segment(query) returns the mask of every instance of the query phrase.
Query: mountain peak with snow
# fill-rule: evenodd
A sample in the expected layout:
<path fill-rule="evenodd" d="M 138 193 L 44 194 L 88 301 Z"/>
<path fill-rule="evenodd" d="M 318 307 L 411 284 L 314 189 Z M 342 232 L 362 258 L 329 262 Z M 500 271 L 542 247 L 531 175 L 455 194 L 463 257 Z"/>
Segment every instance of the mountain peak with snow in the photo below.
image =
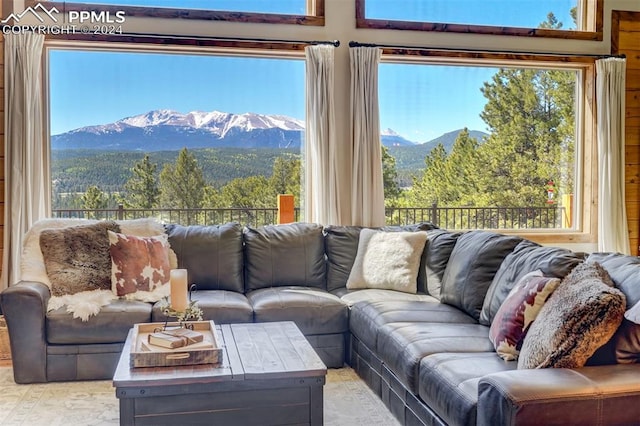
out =
<path fill-rule="evenodd" d="M 305 127 L 304 121 L 284 115 L 272 115 L 247 112 L 241 114 L 216 111 L 192 111 L 185 113 L 169 109 L 159 109 L 140 114 L 123 118 L 111 123 L 84 127 L 52 137 L 52 148 L 57 149 L 93 149 L 126 150 L 172 150 L 184 146 L 191 148 L 223 147 L 240 148 L 292 148 L 301 146 Z M 390 128 L 381 133 L 384 145 L 397 145 L 414 144 L 403 138 Z"/>

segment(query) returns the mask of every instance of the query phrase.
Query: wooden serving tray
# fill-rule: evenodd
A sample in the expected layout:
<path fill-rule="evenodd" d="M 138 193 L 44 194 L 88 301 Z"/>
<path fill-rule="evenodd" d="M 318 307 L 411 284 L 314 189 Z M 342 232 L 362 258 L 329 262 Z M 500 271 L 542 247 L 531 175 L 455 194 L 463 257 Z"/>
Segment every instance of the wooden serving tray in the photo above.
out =
<path fill-rule="evenodd" d="M 209 343 L 212 345 L 206 348 L 198 347 L 203 345 L 197 344 L 192 347 L 188 346 L 172 349 L 165 348 L 148 344 L 148 335 L 166 326 L 177 327 L 180 323 L 146 323 L 134 324 L 130 355 L 130 368 L 145 367 L 165 367 L 200 364 L 217 364 L 222 362 L 222 346 L 213 321 L 193 321 L 188 323 L 193 326 L 193 330 L 204 334 L 203 344 Z"/>

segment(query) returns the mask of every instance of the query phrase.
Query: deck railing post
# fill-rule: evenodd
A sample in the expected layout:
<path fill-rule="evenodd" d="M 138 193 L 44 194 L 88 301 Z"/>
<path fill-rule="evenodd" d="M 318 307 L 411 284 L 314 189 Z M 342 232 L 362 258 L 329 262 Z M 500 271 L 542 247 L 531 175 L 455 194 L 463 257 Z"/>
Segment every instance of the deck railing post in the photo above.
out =
<path fill-rule="evenodd" d="M 290 194 L 278 194 L 277 199 L 277 223 L 280 224 L 290 223 L 295 221 L 295 217 L 294 196 Z"/>
<path fill-rule="evenodd" d="M 437 202 L 434 202 L 431 207 L 431 223 L 436 226 L 440 226 L 438 224 L 438 209 Z"/>

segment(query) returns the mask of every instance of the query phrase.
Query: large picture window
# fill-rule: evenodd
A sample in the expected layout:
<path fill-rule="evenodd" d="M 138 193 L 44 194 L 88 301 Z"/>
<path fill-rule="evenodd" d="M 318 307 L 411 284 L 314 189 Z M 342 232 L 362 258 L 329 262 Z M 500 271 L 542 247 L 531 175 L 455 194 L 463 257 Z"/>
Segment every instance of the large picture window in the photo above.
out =
<path fill-rule="evenodd" d="M 304 62 L 301 58 L 253 57 L 112 51 L 49 49 L 48 54 L 49 105 L 53 210 L 55 215 L 84 217 L 151 216 L 174 222 L 223 223 L 234 219 L 242 223 L 272 223 L 278 194 L 294 194 L 297 204 L 300 197 L 300 152 L 304 131 Z"/>
<path fill-rule="evenodd" d="M 573 232 L 582 228 L 580 203 L 582 199 L 580 176 L 585 149 L 584 126 L 584 66 L 559 66 L 552 64 L 521 65 L 514 62 L 492 63 L 445 63 L 439 62 L 395 63 L 390 59 L 379 66 L 380 116 L 385 165 L 385 192 L 388 220 L 394 222 L 434 221 L 439 226 L 450 229 L 473 229 L 564 230 Z"/>
<path fill-rule="evenodd" d="M 402 0 L 356 0 L 356 9 L 357 27 L 366 28 L 470 33 L 537 37 L 552 37 L 597 40 L 602 40 L 603 0 Z"/>
<path fill-rule="evenodd" d="M 276 0 L 272 1 L 258 0 L 80 0 L 72 2 L 50 0 L 47 2 L 62 12 L 69 11 L 124 12 L 127 17 L 133 17 L 183 19 L 190 19 L 218 21 L 306 25 L 319 26 L 324 25 L 324 0 Z M 35 7 L 42 0 L 25 0 L 25 6 Z"/>

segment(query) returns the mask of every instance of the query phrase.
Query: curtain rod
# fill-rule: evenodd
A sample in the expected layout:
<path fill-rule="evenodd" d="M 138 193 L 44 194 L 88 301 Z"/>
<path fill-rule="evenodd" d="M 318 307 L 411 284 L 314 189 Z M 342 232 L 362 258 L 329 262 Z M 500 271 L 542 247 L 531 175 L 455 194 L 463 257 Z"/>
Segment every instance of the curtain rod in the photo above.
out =
<path fill-rule="evenodd" d="M 394 49 L 421 50 L 447 51 L 454 52 L 482 53 L 499 54 L 516 54 L 527 55 L 550 56 L 569 56 L 584 57 L 607 58 L 626 58 L 626 54 L 612 55 L 586 54 L 559 53 L 555 52 L 536 52 L 514 51 L 503 51 L 487 49 L 477 49 L 461 48 L 463 49 L 440 47 L 410 46 L 367 43 L 362 43 L 355 41 L 349 41 L 349 47 L 376 47 Z"/>
<path fill-rule="evenodd" d="M 332 45 L 336 47 L 340 46 L 340 40 L 303 40 L 281 39 L 256 38 L 252 37 L 235 37 L 213 36 L 181 35 L 149 33 L 123 33 L 122 36 L 139 37 L 146 37 L 162 39 L 196 40 L 201 41 L 228 41 L 270 43 L 290 43 L 316 45 L 321 45 L 325 44 Z"/>
<path fill-rule="evenodd" d="M 180 40 L 211 41 L 246 42 L 269 43 L 289 43 L 315 45 L 332 45 L 336 47 L 340 46 L 340 40 L 304 40 L 282 39 L 255 38 L 249 37 L 235 37 L 213 36 L 183 35 L 151 33 L 142 33 L 124 32 L 120 34 L 110 34 L 109 36 L 113 38 L 120 38 L 133 37 L 173 40 Z M 16 27 L 14 25 L 2 24 L 0 29 Z M 24 30 L 20 27 L 20 31 Z"/>

